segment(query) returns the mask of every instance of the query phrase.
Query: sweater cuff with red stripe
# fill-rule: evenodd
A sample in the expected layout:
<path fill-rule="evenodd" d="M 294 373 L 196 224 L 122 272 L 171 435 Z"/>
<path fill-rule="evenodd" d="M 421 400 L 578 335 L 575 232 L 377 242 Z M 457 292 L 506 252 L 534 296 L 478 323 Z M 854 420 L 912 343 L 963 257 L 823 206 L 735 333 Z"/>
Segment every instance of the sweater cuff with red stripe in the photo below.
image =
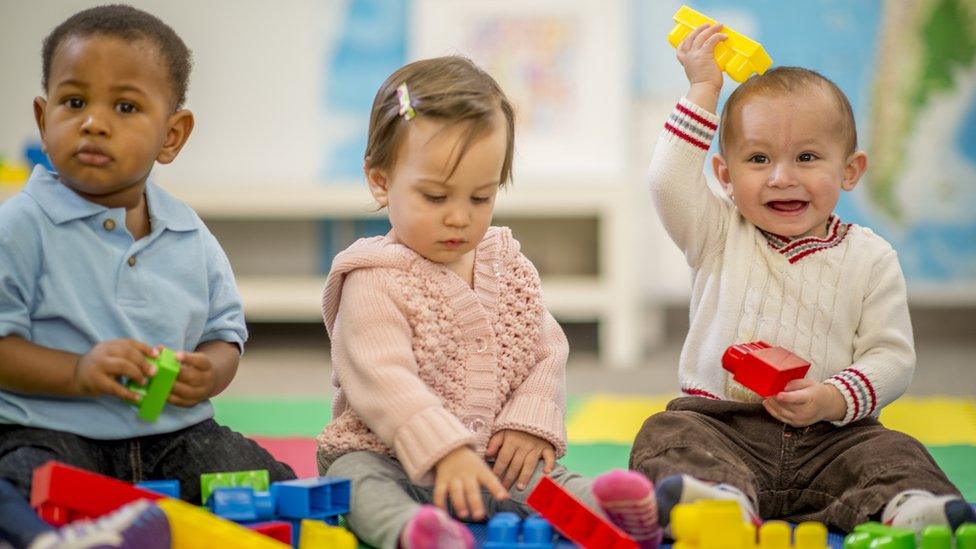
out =
<path fill-rule="evenodd" d="M 665 124 L 665 133 L 677 138 L 686 143 L 703 151 L 707 151 L 718 127 L 718 116 L 700 107 L 683 96 L 676 105 Z"/>
<path fill-rule="evenodd" d="M 856 368 L 850 367 L 823 381 L 835 386 L 843 396 L 847 404 L 847 412 L 843 419 L 832 423 L 838 426 L 843 426 L 867 416 L 875 412 L 877 408 L 877 396 L 874 388 L 868 377 Z"/>

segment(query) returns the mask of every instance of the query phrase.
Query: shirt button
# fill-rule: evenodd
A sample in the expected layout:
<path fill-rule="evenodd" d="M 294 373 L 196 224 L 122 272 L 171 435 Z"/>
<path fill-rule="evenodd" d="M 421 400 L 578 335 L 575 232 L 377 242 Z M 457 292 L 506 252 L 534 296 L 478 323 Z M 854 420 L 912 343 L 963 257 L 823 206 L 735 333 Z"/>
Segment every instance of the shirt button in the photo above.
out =
<path fill-rule="evenodd" d="M 134 267 L 135 266 L 137 261 L 135 256 L 133 255 L 128 258 L 127 262 L 130 267 Z"/>
<path fill-rule="evenodd" d="M 108 218 L 110 219 L 106 219 L 103 223 L 103 228 L 108 231 L 113 231 L 116 226 L 114 219 Z"/>
<path fill-rule="evenodd" d="M 483 338 L 480 337 L 475 340 L 476 352 L 481 353 L 485 352 L 487 349 L 487 341 Z"/>

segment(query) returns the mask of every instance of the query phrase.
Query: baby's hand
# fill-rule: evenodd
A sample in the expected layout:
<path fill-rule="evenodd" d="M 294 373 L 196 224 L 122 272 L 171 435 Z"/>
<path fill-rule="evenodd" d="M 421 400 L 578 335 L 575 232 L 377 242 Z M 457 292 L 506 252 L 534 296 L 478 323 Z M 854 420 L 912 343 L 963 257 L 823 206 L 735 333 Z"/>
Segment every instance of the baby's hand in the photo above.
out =
<path fill-rule="evenodd" d="M 486 457 L 494 457 L 495 461 L 493 469 L 494 474 L 503 482 L 505 488 L 510 488 L 517 478 L 519 490 L 525 490 L 539 460 L 543 459 L 545 463 L 543 471 L 546 475 L 552 471 L 555 463 L 555 451 L 551 443 L 543 439 L 522 431 L 514 430 L 501 430 L 493 435 L 490 440 L 486 452 Z"/>
<path fill-rule="evenodd" d="M 466 446 L 454 450 L 442 458 L 435 466 L 435 483 L 433 495 L 435 505 L 447 511 L 447 502 L 449 498 L 458 517 L 465 519 L 469 517 L 477 521 L 485 519 L 485 509 L 481 491 L 483 485 L 494 499 L 499 501 L 508 499 L 509 495 L 481 457 Z"/>
<path fill-rule="evenodd" d="M 75 367 L 73 382 L 75 392 L 83 396 L 112 395 L 128 401 L 136 402 L 140 400 L 140 395 L 126 388 L 118 379 L 123 376 L 141 385 L 145 384 L 148 378 L 156 374 L 156 367 L 146 360 L 147 356 L 158 357 L 157 350 L 142 342 L 126 339 L 104 341 L 96 345 L 87 353 L 80 358 Z"/>
<path fill-rule="evenodd" d="M 823 420 L 830 421 L 840 421 L 846 414 L 846 402 L 837 388 L 830 384 L 820 383 L 807 379 L 791 380 L 782 392 L 763 401 L 763 405 L 772 416 L 781 421 L 795 427 L 804 427 Z"/>
<path fill-rule="evenodd" d="M 168 402 L 177 406 L 190 407 L 210 397 L 214 391 L 215 379 L 213 364 L 210 358 L 204 353 L 180 351 L 176 353 L 176 358 L 181 364 L 180 371 L 171 391 Z"/>
<path fill-rule="evenodd" d="M 712 26 L 705 24 L 693 30 L 677 47 L 677 58 L 684 68 L 686 75 L 693 90 L 700 88 L 704 88 L 715 94 L 716 100 L 724 82 L 722 72 L 714 58 L 714 50 L 718 42 L 724 40 L 728 37 L 720 32 L 723 27 L 720 23 Z"/>

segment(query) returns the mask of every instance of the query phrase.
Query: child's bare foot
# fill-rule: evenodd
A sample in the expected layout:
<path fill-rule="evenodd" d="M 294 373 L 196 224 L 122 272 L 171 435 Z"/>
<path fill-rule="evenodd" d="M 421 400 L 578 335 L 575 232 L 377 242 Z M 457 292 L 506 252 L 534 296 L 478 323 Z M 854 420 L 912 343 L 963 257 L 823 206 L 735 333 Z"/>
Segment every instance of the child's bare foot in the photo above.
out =
<path fill-rule="evenodd" d="M 613 523 L 637 541 L 642 549 L 656 549 L 660 543 L 662 538 L 662 530 L 659 524 L 657 504 L 653 484 L 643 475 L 633 471 L 615 470 L 597 477 L 592 486 L 593 493 L 599 505 Z"/>
<path fill-rule="evenodd" d="M 472 549 L 474 545 L 474 539 L 469 529 L 459 522 L 451 518 L 445 511 L 432 505 L 423 505 L 403 529 L 400 538 L 400 546 L 405 549 L 436 549 L 440 548 L 453 549 Z"/>

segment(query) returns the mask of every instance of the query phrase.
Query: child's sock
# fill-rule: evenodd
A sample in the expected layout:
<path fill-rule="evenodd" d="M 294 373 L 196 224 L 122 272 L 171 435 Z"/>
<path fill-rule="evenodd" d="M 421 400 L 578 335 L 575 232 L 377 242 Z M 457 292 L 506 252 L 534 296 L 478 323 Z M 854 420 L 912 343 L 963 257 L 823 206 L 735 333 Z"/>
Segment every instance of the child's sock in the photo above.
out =
<path fill-rule="evenodd" d="M 885 507 L 881 517 L 884 524 L 920 531 L 925 527 L 931 525 L 948 525 L 953 531 L 964 522 L 976 522 L 976 513 L 966 501 L 954 495 L 936 496 L 930 492 L 921 490 L 906 490 L 893 497 Z"/>
<path fill-rule="evenodd" d="M 731 499 L 738 502 L 742 511 L 743 519 L 758 526 L 761 522 L 750 499 L 739 489 L 730 485 L 707 482 L 688 475 L 672 475 L 661 480 L 658 484 L 656 492 L 660 523 L 664 528 L 669 524 L 671 511 L 677 503 L 689 503 L 701 500 Z"/>
<path fill-rule="evenodd" d="M 405 549 L 472 549 L 474 545 L 474 538 L 470 531 L 461 523 L 451 518 L 445 511 L 432 505 L 423 505 L 405 526 L 400 537 L 400 546 Z"/>
<path fill-rule="evenodd" d="M 57 530 L 41 534 L 30 544 L 29 549 L 88 549 L 119 548 L 140 549 L 169 548 L 171 539 L 169 522 L 163 511 L 147 500 L 138 500 L 94 521 L 82 520 L 64 526 Z"/>
<path fill-rule="evenodd" d="M 653 484 L 642 474 L 632 471 L 615 470 L 597 477 L 592 486 L 594 496 L 601 508 L 613 523 L 637 541 L 642 549 L 656 549 L 660 543 L 663 534 L 658 522 L 658 513 Z"/>

